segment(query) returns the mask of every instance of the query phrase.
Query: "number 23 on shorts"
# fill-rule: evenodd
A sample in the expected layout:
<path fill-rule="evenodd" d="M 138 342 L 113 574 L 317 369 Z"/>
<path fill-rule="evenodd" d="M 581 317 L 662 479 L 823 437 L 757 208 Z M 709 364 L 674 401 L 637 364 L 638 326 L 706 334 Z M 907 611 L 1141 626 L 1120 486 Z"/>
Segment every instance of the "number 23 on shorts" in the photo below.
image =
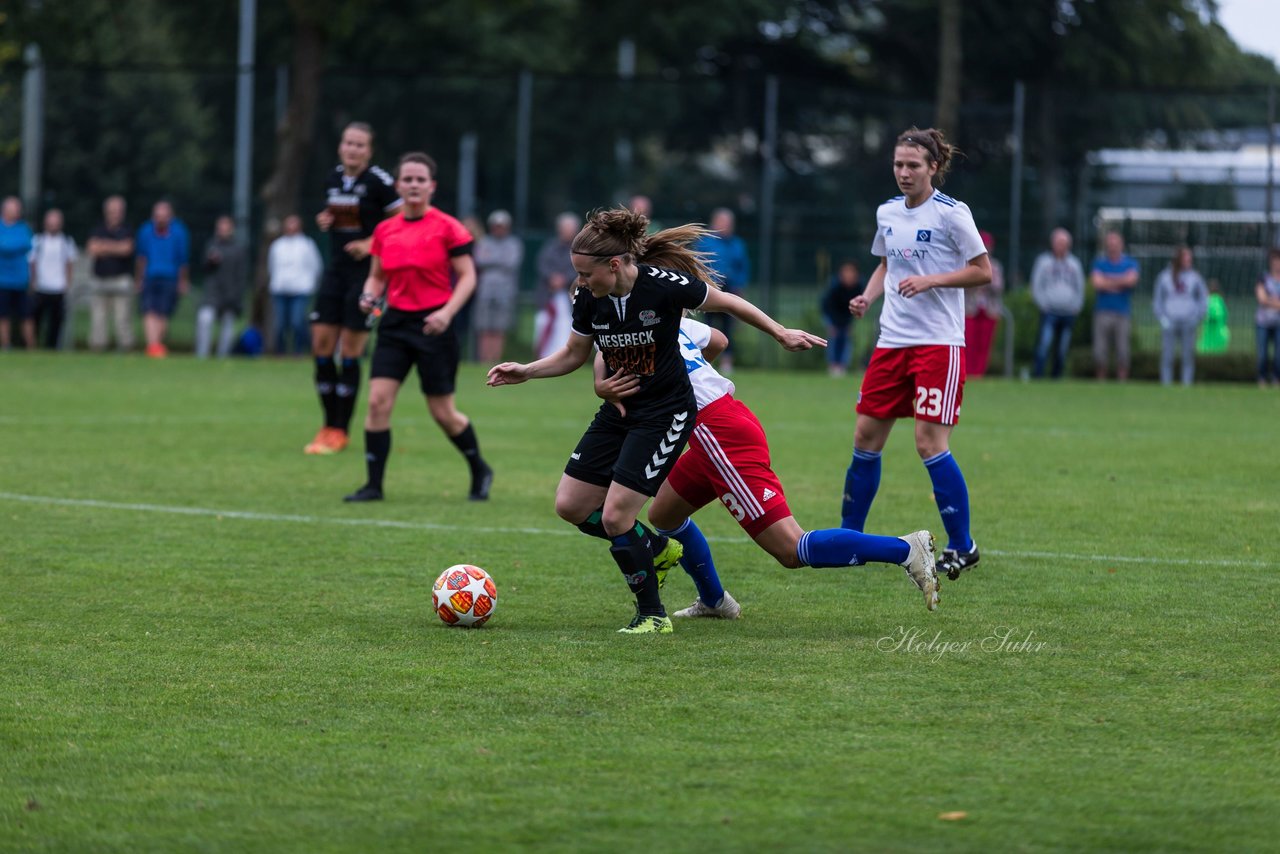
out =
<path fill-rule="evenodd" d="M 915 410 L 917 414 L 935 417 L 941 414 L 942 408 L 942 390 L 938 388 L 926 388 L 920 385 L 916 390 Z"/>

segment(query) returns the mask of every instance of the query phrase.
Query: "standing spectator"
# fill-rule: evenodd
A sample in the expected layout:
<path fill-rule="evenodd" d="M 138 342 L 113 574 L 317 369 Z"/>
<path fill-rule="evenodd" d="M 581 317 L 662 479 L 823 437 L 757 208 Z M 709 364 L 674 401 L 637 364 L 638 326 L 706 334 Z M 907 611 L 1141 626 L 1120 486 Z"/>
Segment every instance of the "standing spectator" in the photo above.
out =
<path fill-rule="evenodd" d="M 534 337 L 536 358 L 543 358 L 559 350 L 566 344 L 571 333 L 571 301 L 568 286 L 578 278 L 571 259 L 571 244 L 581 226 L 580 218 L 572 212 L 564 212 L 556 218 L 555 235 L 542 246 L 537 259 L 538 285 L 536 295 L 537 310 Z"/>
<path fill-rule="evenodd" d="M 850 310 L 850 301 L 863 292 L 863 285 L 857 264 L 850 259 L 840 264 L 827 289 L 820 300 L 820 310 L 827 325 L 828 341 L 826 356 L 829 376 L 838 378 L 846 375 L 852 357 L 853 343 L 851 329 L 854 318 Z"/>
<path fill-rule="evenodd" d="M 0 350 L 8 350 L 11 345 L 11 332 L 16 326 L 24 336 L 24 345 L 30 349 L 35 344 L 27 335 L 29 328 L 24 322 L 28 313 L 28 292 L 30 280 L 30 271 L 28 259 L 33 240 L 32 232 L 22 217 L 22 203 L 17 197 L 8 196 L 0 204 Z"/>
<path fill-rule="evenodd" d="M 474 326 L 478 336 L 478 356 L 481 362 L 489 364 L 501 361 L 506 335 L 512 327 L 517 296 L 520 266 L 523 260 L 524 249 L 522 240 L 512 233 L 512 218 L 506 210 L 495 210 L 488 217 L 488 233 L 475 242 L 474 261 L 478 271 L 478 283 L 474 300 Z"/>
<path fill-rule="evenodd" d="M 991 280 L 988 284 L 965 289 L 965 335 L 966 373 L 968 377 L 978 378 L 985 375 L 988 367 L 992 340 L 1001 315 L 1004 280 L 1002 264 L 991 256 L 996 242 L 989 231 L 981 231 L 980 235 L 989 257 L 992 274 Z"/>
<path fill-rule="evenodd" d="M 133 309 L 132 300 L 135 239 L 125 223 L 126 206 L 123 197 L 116 195 L 106 199 L 103 205 L 103 221 L 92 230 L 87 245 L 88 254 L 93 260 L 92 274 L 90 280 L 90 323 L 89 346 L 92 351 L 101 352 L 107 347 L 109 338 L 109 320 L 114 325 L 117 348 L 124 353 L 134 347 Z"/>
<path fill-rule="evenodd" d="M 654 220 L 652 216 L 652 203 L 650 197 L 640 194 L 635 194 L 631 198 L 627 206 L 634 212 L 647 218 L 649 223 L 647 227 L 647 234 L 652 235 L 663 229 L 661 224 Z"/>
<path fill-rule="evenodd" d="M 248 269 L 247 250 L 236 240 L 234 219 L 224 214 L 218 218 L 215 225 L 215 232 L 206 245 L 204 253 L 205 282 L 203 304 L 197 313 L 196 354 L 198 358 L 207 358 L 210 353 L 213 327 L 220 321 L 221 325 L 216 355 L 221 359 L 230 356 L 235 339 L 236 324 L 242 312 Z"/>
<path fill-rule="evenodd" d="M 1071 252 L 1073 237 L 1065 228 L 1056 228 L 1050 234 L 1050 251 L 1042 253 L 1035 259 L 1031 276 L 1032 297 L 1041 314 L 1035 354 L 1033 375 L 1038 378 L 1043 376 L 1050 352 L 1053 357 L 1051 377 L 1055 379 L 1061 378 L 1066 365 L 1072 330 L 1076 318 L 1083 306 L 1085 291 L 1085 279 L 1082 264 Z"/>
<path fill-rule="evenodd" d="M 1228 314 L 1225 301 L 1221 294 L 1221 286 L 1217 279 L 1209 279 L 1208 284 L 1208 297 L 1206 317 L 1197 341 L 1197 352 L 1204 354 L 1221 354 L 1227 352 L 1230 342 L 1230 329 L 1228 323 Z"/>
<path fill-rule="evenodd" d="M 1104 235 L 1104 252 L 1095 259 L 1091 273 L 1091 280 L 1097 294 L 1093 323 L 1093 345 L 1096 376 L 1100 381 L 1106 378 L 1111 352 L 1115 353 L 1117 380 L 1124 381 L 1129 378 L 1130 359 L 1131 297 L 1139 276 L 1139 267 L 1136 261 L 1125 252 L 1124 240 L 1118 232 L 1110 231 Z"/>
<path fill-rule="evenodd" d="M 1269 381 L 1273 385 L 1280 384 L 1280 249 L 1272 248 L 1268 253 L 1268 270 L 1258 281 L 1255 291 L 1258 307 L 1256 311 L 1257 377 L 1259 387 L 1265 387 Z"/>
<path fill-rule="evenodd" d="M 1206 314 L 1208 293 L 1205 281 L 1194 268 L 1192 250 L 1184 245 L 1175 250 L 1170 265 L 1160 272 L 1155 280 L 1153 306 L 1155 315 L 1162 329 L 1162 352 L 1160 366 L 1160 378 L 1163 385 L 1170 385 L 1173 380 L 1173 365 L 1175 357 L 1175 347 L 1181 346 L 1181 380 L 1183 385 L 1190 386 L 1194 379 L 1196 331 Z"/>
<path fill-rule="evenodd" d="M 168 354 L 166 340 L 170 319 L 176 309 L 179 296 L 186 294 L 189 288 L 189 238 L 185 225 L 175 217 L 172 205 L 166 201 L 159 201 L 153 206 L 151 219 L 140 227 L 136 241 L 136 286 L 144 317 L 144 332 L 146 340 L 146 355 L 151 358 L 165 358 Z"/>
<path fill-rule="evenodd" d="M 30 255 L 31 279 L 35 291 L 34 304 L 24 337 L 33 342 L 39 341 L 47 349 L 56 349 L 59 345 L 66 313 L 66 295 L 73 278 L 74 263 L 77 257 L 75 241 L 63 232 L 63 213 L 54 207 L 45 213 L 42 232 L 35 237 Z"/>
<path fill-rule="evenodd" d="M 364 354 L 370 327 L 359 303 L 361 289 L 370 269 L 370 249 L 374 227 L 401 207 L 391 175 L 372 163 L 374 134 L 369 124 L 353 121 L 344 128 L 339 141 L 339 164 L 330 172 L 325 184 L 325 208 L 314 217 L 318 227 L 329 234 L 330 263 L 320 284 L 310 318 L 315 388 L 323 411 L 323 425 L 304 450 L 305 454 L 328 455 L 343 451 L 349 443 L 348 433 L 358 396 L 361 377 L 360 358 Z"/>
<path fill-rule="evenodd" d="M 273 351 L 278 354 L 286 353 L 285 332 L 290 332 L 289 352 L 297 356 L 310 348 L 310 337 L 306 317 L 307 304 L 323 271 L 323 262 L 315 242 L 303 232 L 301 218 L 294 213 L 283 218 L 282 235 L 271 244 L 268 255 L 269 290 L 272 298 L 273 312 Z"/>
<path fill-rule="evenodd" d="M 696 242 L 694 250 L 705 255 L 709 267 L 716 275 L 723 291 L 735 295 L 740 295 L 747 285 L 750 274 L 750 264 L 745 244 L 734 232 L 735 220 L 734 213 L 726 208 L 716 208 L 710 216 L 710 232 Z M 716 313 L 709 315 L 709 323 L 724 334 L 730 342 L 719 359 L 718 370 L 723 375 L 730 375 L 733 367 L 733 352 L 732 317 L 727 314 Z"/>

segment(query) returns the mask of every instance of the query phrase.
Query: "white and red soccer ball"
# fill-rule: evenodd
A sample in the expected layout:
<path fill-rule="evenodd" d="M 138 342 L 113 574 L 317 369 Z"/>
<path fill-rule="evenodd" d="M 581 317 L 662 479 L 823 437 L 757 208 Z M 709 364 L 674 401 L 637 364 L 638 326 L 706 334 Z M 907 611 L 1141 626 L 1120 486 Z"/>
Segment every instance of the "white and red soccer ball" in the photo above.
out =
<path fill-rule="evenodd" d="M 473 565 L 459 564 L 444 570 L 434 582 L 432 596 L 433 607 L 438 617 L 447 625 L 465 627 L 480 627 L 493 615 L 497 600 L 497 590 L 492 578 L 485 570 Z"/>

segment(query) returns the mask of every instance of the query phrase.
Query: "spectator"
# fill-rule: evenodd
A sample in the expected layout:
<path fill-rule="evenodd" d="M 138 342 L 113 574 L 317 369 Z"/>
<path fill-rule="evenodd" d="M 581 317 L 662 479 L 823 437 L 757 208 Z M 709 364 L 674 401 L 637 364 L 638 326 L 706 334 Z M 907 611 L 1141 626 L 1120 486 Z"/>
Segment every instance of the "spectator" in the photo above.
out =
<path fill-rule="evenodd" d="M 1221 294 L 1221 288 L 1217 279 L 1209 279 L 1208 284 L 1208 297 L 1206 319 L 1201 328 L 1197 344 L 1197 352 L 1203 354 L 1221 354 L 1227 352 L 1230 342 L 1230 331 L 1226 303 Z"/>
<path fill-rule="evenodd" d="M 839 265 L 820 301 L 820 310 L 827 325 L 828 341 L 826 356 L 829 376 L 836 378 L 845 376 L 851 361 L 853 345 L 851 330 L 853 319 L 849 304 L 852 299 L 863 292 L 863 285 L 857 264 L 851 260 L 846 260 Z"/>
<path fill-rule="evenodd" d="M 185 225 L 175 217 L 172 205 L 166 201 L 159 201 L 153 206 L 151 219 L 140 227 L 136 240 L 136 290 L 139 294 L 144 318 L 144 332 L 146 340 L 146 355 L 151 358 L 164 358 L 169 354 L 166 344 L 169 322 L 176 308 L 179 296 L 186 294 L 189 288 L 189 238 Z"/>
<path fill-rule="evenodd" d="M 207 358 L 210 353 L 213 329 L 216 323 L 221 322 L 217 351 L 218 358 L 226 358 L 231 354 L 234 343 L 237 322 L 242 312 L 248 269 L 247 250 L 236 240 L 234 219 L 224 214 L 216 220 L 214 236 L 206 244 L 204 255 L 204 301 L 197 313 L 196 354 L 198 358 Z"/>
<path fill-rule="evenodd" d="M 511 232 L 512 222 L 510 214 L 504 210 L 494 210 L 488 218 L 489 233 L 475 242 L 474 259 L 478 272 L 478 283 L 474 300 L 473 324 L 478 336 L 478 357 L 483 364 L 493 364 L 501 361 L 506 335 L 512 327 L 518 290 L 519 273 L 524 251 L 522 240 Z"/>
<path fill-rule="evenodd" d="M 124 199 L 118 195 L 107 198 L 103 205 L 103 221 L 92 230 L 87 245 L 87 251 L 93 262 L 89 293 L 90 321 L 89 347 L 92 351 L 101 352 L 107 347 L 109 338 L 109 322 L 114 325 L 117 348 L 122 352 L 131 350 L 134 345 L 133 313 L 132 308 L 133 281 L 131 275 L 134 264 L 134 237 L 124 222 L 126 207 Z"/>
<path fill-rule="evenodd" d="M 63 232 L 63 213 L 54 207 L 45 213 L 42 233 L 35 237 L 30 256 L 30 274 L 35 293 L 34 303 L 24 336 L 31 342 L 40 342 L 45 349 L 58 349 L 66 314 L 66 295 L 72 280 L 77 251 L 75 241 Z"/>
<path fill-rule="evenodd" d="M 1002 297 L 1004 286 L 1003 267 L 991 254 L 994 249 L 995 241 L 990 232 L 982 231 L 980 235 L 989 257 L 993 276 L 988 284 L 964 289 L 965 303 L 965 331 L 966 375 L 972 379 L 984 376 L 988 367 L 992 340 L 1001 315 Z"/>
<path fill-rule="evenodd" d="M 570 211 L 557 216 L 555 227 L 556 234 L 542 246 L 537 259 L 538 285 L 536 296 L 537 309 L 534 337 L 536 358 L 543 358 L 560 349 L 566 344 L 571 333 L 571 288 L 578 276 L 571 259 L 571 243 L 582 225 L 579 217 Z"/>
<path fill-rule="evenodd" d="M 734 213 L 726 208 L 718 208 L 712 212 L 710 220 L 710 233 L 699 239 L 693 248 L 706 256 L 708 266 L 716 275 L 723 291 L 738 296 L 746 286 L 750 275 L 750 264 L 745 244 L 734 232 L 735 220 Z M 719 358 L 718 370 L 723 376 L 732 373 L 734 355 L 733 350 L 732 317 L 725 313 L 714 313 L 707 316 L 709 323 L 724 334 L 730 342 Z"/>
<path fill-rule="evenodd" d="M 29 328 L 25 322 L 28 312 L 28 293 L 30 278 L 28 258 L 33 240 L 32 232 L 22 217 L 22 203 L 17 197 L 8 196 L 0 204 L 0 350 L 8 350 L 11 345 L 11 333 L 16 326 L 24 337 L 24 345 L 29 349 L 35 344 L 27 335 Z"/>
<path fill-rule="evenodd" d="M 661 224 L 655 221 L 652 216 L 652 203 L 650 197 L 640 194 L 632 196 L 627 206 L 629 208 L 636 213 L 648 218 L 647 234 L 652 235 L 663 229 Z"/>
<path fill-rule="evenodd" d="M 1255 292 L 1258 307 L 1256 311 L 1257 371 L 1257 380 L 1260 387 L 1280 384 L 1280 249 L 1272 248 L 1268 253 L 1268 270 L 1258 281 Z"/>
<path fill-rule="evenodd" d="M 1193 253 L 1189 247 L 1181 246 L 1175 250 L 1170 265 L 1160 272 L 1155 280 L 1153 306 L 1162 331 L 1162 352 L 1160 364 L 1160 380 L 1163 385 L 1170 385 L 1173 380 L 1173 366 L 1176 346 L 1181 348 L 1181 381 L 1184 386 L 1191 385 L 1194 377 L 1196 332 L 1206 313 L 1208 292 L 1204 278 L 1193 268 Z"/>
<path fill-rule="evenodd" d="M 1131 294 L 1138 281 L 1139 269 L 1137 262 L 1124 251 L 1124 240 L 1118 232 L 1111 231 L 1104 235 L 1104 252 L 1095 259 L 1091 273 L 1091 280 L 1097 295 L 1094 309 L 1093 330 L 1093 345 L 1096 376 L 1098 380 L 1105 380 L 1113 351 L 1115 355 L 1117 380 L 1128 380 L 1130 368 Z"/>
<path fill-rule="evenodd" d="M 1031 275 L 1032 298 L 1041 314 L 1036 346 L 1033 375 L 1038 378 L 1044 375 L 1046 363 L 1052 353 L 1051 378 L 1058 379 L 1062 377 L 1066 364 L 1074 322 L 1083 306 L 1085 291 L 1085 279 L 1082 264 L 1071 252 L 1073 237 L 1066 228 L 1056 228 L 1050 234 L 1050 251 L 1042 253 L 1035 260 Z"/>
<path fill-rule="evenodd" d="M 271 244 L 268 255 L 269 290 L 272 298 L 273 312 L 273 351 L 278 354 L 286 353 L 285 332 L 290 332 L 289 352 L 295 356 L 310 350 L 310 337 L 307 319 L 307 307 L 323 272 L 323 261 L 316 243 L 302 231 L 302 220 L 297 214 L 290 214 L 284 218 L 282 235 Z"/>

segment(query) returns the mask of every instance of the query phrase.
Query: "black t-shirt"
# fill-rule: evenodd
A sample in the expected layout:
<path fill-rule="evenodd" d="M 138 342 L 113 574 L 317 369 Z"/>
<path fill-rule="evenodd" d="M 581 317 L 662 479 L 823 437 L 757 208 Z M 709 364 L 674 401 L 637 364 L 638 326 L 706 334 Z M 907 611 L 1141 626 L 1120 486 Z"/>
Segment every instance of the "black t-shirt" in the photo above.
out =
<path fill-rule="evenodd" d="M 330 175 L 326 185 L 326 209 L 335 216 L 329 231 L 331 257 L 334 264 L 359 264 L 344 251 L 348 242 L 369 238 L 377 224 L 401 203 L 395 188 L 394 178 L 378 166 L 371 166 L 355 178 L 346 177 L 340 164 Z"/>
<path fill-rule="evenodd" d="M 100 278 L 115 277 L 132 274 L 134 261 L 133 254 L 124 255 L 112 255 L 95 257 L 93 265 L 93 275 Z M 125 226 L 109 227 L 104 223 L 100 223 L 90 231 L 90 239 L 96 238 L 113 241 L 133 240 L 133 233 Z"/>
<path fill-rule="evenodd" d="M 640 265 L 635 285 L 629 294 L 623 297 L 606 296 L 597 300 L 585 286 L 578 288 L 574 296 L 572 329 L 578 334 L 592 336 L 604 356 L 607 376 L 623 371 L 640 377 L 639 391 L 625 400 L 628 413 L 659 409 L 683 404 L 690 392 L 688 374 L 677 341 L 683 309 L 698 309 L 706 300 L 709 286 L 700 280 L 678 272 Z"/>

